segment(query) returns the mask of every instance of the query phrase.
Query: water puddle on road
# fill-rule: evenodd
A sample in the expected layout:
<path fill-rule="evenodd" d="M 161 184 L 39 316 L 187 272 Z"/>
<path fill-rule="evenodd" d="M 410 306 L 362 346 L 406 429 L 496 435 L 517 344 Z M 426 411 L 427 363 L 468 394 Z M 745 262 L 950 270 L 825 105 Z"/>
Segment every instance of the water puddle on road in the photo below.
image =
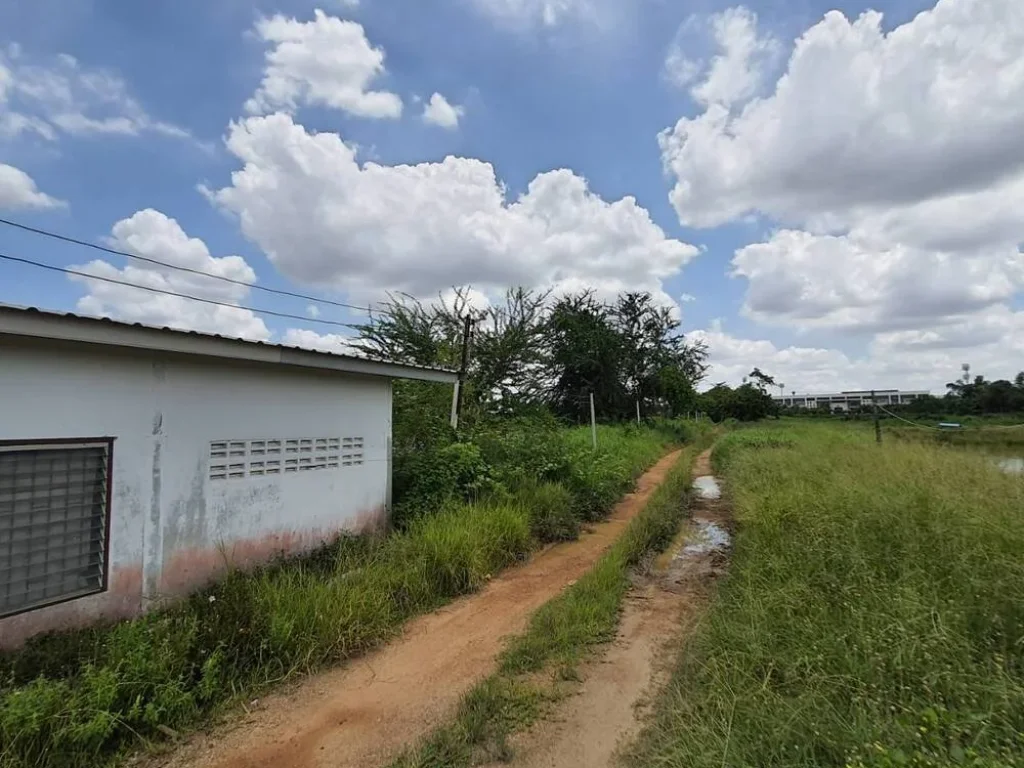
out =
<path fill-rule="evenodd" d="M 688 541 L 675 556 L 675 559 L 684 559 L 697 557 L 716 552 L 726 553 L 731 545 L 731 535 L 720 525 L 712 521 L 699 518 L 695 518 L 692 522 L 694 529 L 688 536 Z"/>
<path fill-rule="evenodd" d="M 694 478 L 693 485 L 700 499 L 717 500 L 721 498 L 721 489 L 715 477 L 711 476 L 703 476 Z"/>

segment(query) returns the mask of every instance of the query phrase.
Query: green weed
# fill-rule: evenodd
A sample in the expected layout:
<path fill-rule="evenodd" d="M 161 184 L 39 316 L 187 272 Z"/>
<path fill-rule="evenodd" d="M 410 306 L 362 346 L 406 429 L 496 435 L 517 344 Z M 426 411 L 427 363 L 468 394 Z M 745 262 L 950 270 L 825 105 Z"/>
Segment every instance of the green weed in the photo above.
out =
<path fill-rule="evenodd" d="M 737 432 L 725 437 L 718 452 L 739 522 L 731 572 L 696 637 L 687 646 L 651 724 L 627 760 L 634 766 L 871 766 L 1020 766 L 1024 758 L 1024 481 L 998 472 L 986 459 L 929 446 L 891 442 L 878 447 L 870 431 L 811 423 Z"/>
<path fill-rule="evenodd" d="M 162 739 L 166 729 L 185 730 L 217 708 L 268 685 L 358 655 L 390 638 L 406 619 L 480 587 L 502 569 L 527 557 L 538 541 L 572 538 L 582 519 L 602 517 L 638 474 L 664 452 L 672 437 L 662 431 L 604 427 L 596 453 L 577 430 L 543 430 L 537 442 L 543 448 L 530 459 L 529 440 L 514 430 L 478 444 L 455 443 L 437 452 L 447 470 L 438 478 L 406 478 L 408 498 L 420 499 L 400 530 L 383 539 L 344 538 L 312 556 L 274 564 L 251 573 L 233 572 L 216 585 L 168 609 L 130 622 L 34 639 L 23 649 L 0 659 L 0 768 L 85 768 L 114 762 L 134 745 Z M 527 475 L 514 464 L 526 461 Z M 542 479 L 530 487 L 527 477 Z"/>
<path fill-rule="evenodd" d="M 617 626 L 622 599 L 628 587 L 628 570 L 650 552 L 660 550 L 672 539 L 686 510 L 692 461 L 699 446 L 689 448 L 640 514 L 630 524 L 625 533 L 580 580 L 535 613 L 525 634 L 512 639 L 500 658 L 497 672 L 472 689 L 463 702 L 453 723 L 438 730 L 421 745 L 401 757 L 391 768 L 464 768 L 482 762 L 512 759 L 508 737 L 539 719 L 549 704 L 559 698 L 559 682 L 580 680 L 576 666 L 594 646 L 612 639 Z M 545 681 L 538 673 L 550 670 L 552 679 Z"/>

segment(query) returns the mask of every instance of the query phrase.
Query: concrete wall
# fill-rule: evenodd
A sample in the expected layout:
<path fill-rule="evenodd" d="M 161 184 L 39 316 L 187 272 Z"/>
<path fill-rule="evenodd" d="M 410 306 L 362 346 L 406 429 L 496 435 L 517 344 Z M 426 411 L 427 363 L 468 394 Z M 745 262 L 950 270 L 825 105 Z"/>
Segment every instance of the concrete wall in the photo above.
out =
<path fill-rule="evenodd" d="M 0 619 L 0 647 L 14 646 L 36 633 L 138 614 L 166 598 L 183 595 L 209 582 L 229 564 L 249 567 L 281 552 L 294 553 L 312 548 L 341 531 L 362 531 L 385 523 L 390 480 L 391 388 L 389 380 L 271 366 L 224 363 L 145 352 L 117 353 L 74 346 L 26 345 L 0 340 L 0 440 L 96 437 L 114 437 L 108 588 L 106 592 Z M 210 479 L 211 442 L 362 437 L 363 464 L 256 477 Z"/>

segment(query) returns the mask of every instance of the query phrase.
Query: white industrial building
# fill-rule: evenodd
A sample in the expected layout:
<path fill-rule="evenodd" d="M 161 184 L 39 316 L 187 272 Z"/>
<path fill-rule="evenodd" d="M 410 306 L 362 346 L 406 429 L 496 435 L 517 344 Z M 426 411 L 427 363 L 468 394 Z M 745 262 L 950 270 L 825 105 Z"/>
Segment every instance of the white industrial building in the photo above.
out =
<path fill-rule="evenodd" d="M 294 348 L 20 308 L 0 307 L 0 647 L 15 646 L 36 633 L 136 615 L 164 599 L 184 595 L 204 585 L 229 566 L 248 567 L 278 556 L 312 549 L 343 531 L 362 532 L 385 525 L 390 504 L 392 378 L 455 382 L 452 372 Z"/>
<path fill-rule="evenodd" d="M 832 411 L 847 411 L 853 408 L 869 405 L 873 402 L 885 406 L 907 404 L 920 397 L 929 395 L 929 391 L 902 391 L 894 389 L 872 391 L 868 390 L 846 391 L 838 393 L 804 394 L 793 393 L 789 395 L 774 396 L 772 400 L 785 407 L 815 409 L 827 405 Z"/>

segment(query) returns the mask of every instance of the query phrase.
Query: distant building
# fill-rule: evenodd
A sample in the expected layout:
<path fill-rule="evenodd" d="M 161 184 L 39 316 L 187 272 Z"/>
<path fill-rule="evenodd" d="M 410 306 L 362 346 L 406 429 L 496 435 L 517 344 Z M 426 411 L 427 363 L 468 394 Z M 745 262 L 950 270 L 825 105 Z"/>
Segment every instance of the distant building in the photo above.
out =
<path fill-rule="evenodd" d="M 869 389 L 836 393 L 808 394 L 794 394 L 774 396 L 773 401 L 785 407 L 817 409 L 826 405 L 833 411 L 847 411 L 853 408 L 872 405 L 872 393 Z M 904 405 L 931 393 L 927 391 L 902 391 L 894 389 L 875 390 L 874 394 L 876 403 L 883 406 L 890 405 Z"/>
<path fill-rule="evenodd" d="M 393 378 L 453 383 L 457 376 L 447 371 L 173 330 L 0 306 L 0 648 L 15 646 L 34 634 L 133 616 L 203 586 L 230 567 L 251 567 L 277 557 L 309 550 L 343 532 L 358 532 L 386 525 L 390 497 Z"/>

